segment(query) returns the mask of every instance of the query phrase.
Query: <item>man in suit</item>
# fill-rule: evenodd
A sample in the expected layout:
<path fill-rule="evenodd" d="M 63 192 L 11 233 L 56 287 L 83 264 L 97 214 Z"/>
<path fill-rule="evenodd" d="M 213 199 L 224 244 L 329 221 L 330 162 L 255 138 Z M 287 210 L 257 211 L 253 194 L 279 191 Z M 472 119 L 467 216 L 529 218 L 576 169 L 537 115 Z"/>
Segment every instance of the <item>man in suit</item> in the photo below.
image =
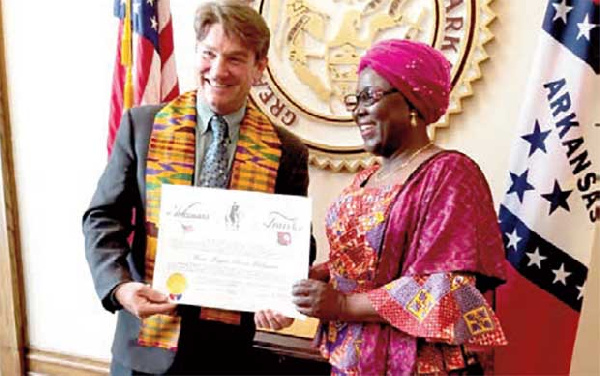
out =
<path fill-rule="evenodd" d="M 118 311 L 118 319 L 112 351 L 111 375 L 156 374 L 248 373 L 252 371 L 250 351 L 256 325 L 276 329 L 290 325 L 293 321 L 269 310 L 252 314 L 170 304 L 166 296 L 150 287 L 155 255 L 161 183 L 198 185 L 306 196 L 308 187 L 307 151 L 304 145 L 288 131 L 274 126 L 248 99 L 251 86 L 259 80 L 267 64 L 270 31 L 259 13 L 240 1 L 227 0 L 218 2 L 206 2 L 198 8 L 195 19 L 198 90 L 183 94 L 168 104 L 134 108 L 124 114 L 111 156 L 83 219 L 87 258 L 97 293 L 106 309 L 112 312 Z M 209 150 L 217 143 L 222 149 L 218 160 Z M 221 167 L 221 171 L 210 171 L 216 164 Z"/>

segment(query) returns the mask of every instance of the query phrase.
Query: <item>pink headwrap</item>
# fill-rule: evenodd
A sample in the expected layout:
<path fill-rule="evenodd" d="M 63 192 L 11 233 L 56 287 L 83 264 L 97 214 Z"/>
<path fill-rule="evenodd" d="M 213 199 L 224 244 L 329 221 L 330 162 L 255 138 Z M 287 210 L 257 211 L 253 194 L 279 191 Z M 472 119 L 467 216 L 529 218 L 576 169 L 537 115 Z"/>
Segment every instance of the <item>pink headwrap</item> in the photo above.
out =
<path fill-rule="evenodd" d="M 428 45 L 416 41 L 395 39 L 380 41 L 373 45 L 360 60 L 358 71 L 360 73 L 364 68 L 369 67 L 400 91 L 404 96 L 417 110 L 422 115 L 427 125 L 436 121 L 447 111 L 451 89 L 450 74 L 451 64 L 441 53 Z"/>

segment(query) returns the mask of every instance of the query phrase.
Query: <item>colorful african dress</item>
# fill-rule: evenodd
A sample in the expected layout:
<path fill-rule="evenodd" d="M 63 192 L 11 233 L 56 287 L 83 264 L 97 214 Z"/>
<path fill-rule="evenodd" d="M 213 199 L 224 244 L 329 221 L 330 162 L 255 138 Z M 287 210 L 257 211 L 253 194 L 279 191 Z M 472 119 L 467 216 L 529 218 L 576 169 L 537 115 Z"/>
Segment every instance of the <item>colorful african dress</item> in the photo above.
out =
<path fill-rule="evenodd" d="M 491 290 L 504 281 L 504 260 L 502 242 L 488 186 L 478 166 L 465 155 L 455 152 L 441 152 L 422 164 L 403 185 L 391 185 L 379 187 L 362 187 L 367 179 L 377 170 L 376 166 L 361 172 L 330 207 L 326 219 L 326 231 L 330 246 L 329 270 L 333 287 L 345 293 L 366 293 L 374 308 L 388 323 L 352 322 L 333 321 L 322 323 L 316 340 L 323 355 L 331 361 L 332 374 L 358 375 L 462 374 L 482 364 L 486 349 L 507 343 L 497 318 L 481 292 Z"/>

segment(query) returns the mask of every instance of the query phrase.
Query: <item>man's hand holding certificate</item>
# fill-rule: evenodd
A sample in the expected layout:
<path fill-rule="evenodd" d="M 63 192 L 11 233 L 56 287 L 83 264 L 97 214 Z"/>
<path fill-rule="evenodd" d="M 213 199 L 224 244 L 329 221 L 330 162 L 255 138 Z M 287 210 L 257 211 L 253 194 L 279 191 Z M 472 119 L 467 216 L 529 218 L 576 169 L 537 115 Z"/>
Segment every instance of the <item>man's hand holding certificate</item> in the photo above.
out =
<path fill-rule="evenodd" d="M 162 188 L 159 231 L 153 287 L 167 294 L 172 302 L 236 311 L 247 311 L 254 312 L 264 309 L 271 309 L 290 317 L 302 317 L 292 303 L 292 286 L 294 282 L 307 278 L 309 262 L 311 206 L 310 198 L 303 197 L 217 189 L 170 185 L 164 184 Z"/>

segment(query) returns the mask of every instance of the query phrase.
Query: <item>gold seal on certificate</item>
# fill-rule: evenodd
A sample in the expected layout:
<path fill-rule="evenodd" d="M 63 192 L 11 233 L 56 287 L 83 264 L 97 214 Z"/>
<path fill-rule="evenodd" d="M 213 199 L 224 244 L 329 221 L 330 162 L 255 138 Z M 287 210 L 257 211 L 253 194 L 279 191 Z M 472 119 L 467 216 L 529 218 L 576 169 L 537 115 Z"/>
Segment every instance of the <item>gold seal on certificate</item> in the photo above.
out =
<path fill-rule="evenodd" d="M 301 317 L 291 302 L 291 287 L 295 281 L 307 278 L 308 272 L 310 241 L 311 199 L 304 197 L 164 184 L 162 190 L 157 250 L 153 287 L 167 294 L 172 302 L 227 310 L 256 312 L 261 309 L 273 309 L 289 317 Z"/>
<path fill-rule="evenodd" d="M 180 300 L 183 293 L 187 285 L 185 276 L 181 273 L 175 272 L 168 277 L 166 281 L 166 287 L 169 293 L 168 295 L 170 300 L 175 301 Z"/>

